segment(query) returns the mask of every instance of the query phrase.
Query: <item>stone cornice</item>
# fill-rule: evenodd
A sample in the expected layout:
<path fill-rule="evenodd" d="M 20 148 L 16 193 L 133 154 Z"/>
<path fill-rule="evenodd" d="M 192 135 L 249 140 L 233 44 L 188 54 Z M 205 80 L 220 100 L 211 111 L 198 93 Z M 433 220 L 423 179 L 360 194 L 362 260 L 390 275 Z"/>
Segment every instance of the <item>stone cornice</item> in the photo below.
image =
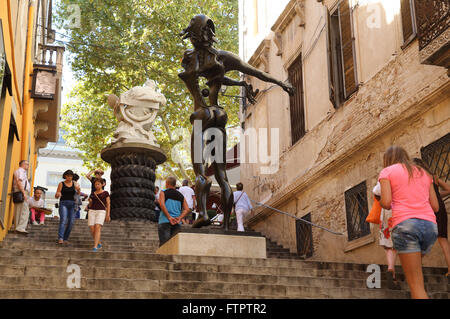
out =
<path fill-rule="evenodd" d="M 304 8 L 304 0 L 291 0 L 286 7 L 274 24 L 271 29 L 274 33 L 280 32 L 281 34 L 297 14 L 300 18 L 300 22 L 299 26 L 304 27 L 305 23 Z"/>
<path fill-rule="evenodd" d="M 429 85 L 421 90 L 404 102 L 398 106 L 384 117 L 365 130 L 362 130 L 359 138 L 339 149 L 334 149 L 330 156 L 326 157 L 317 163 L 304 174 L 295 179 L 294 181 L 273 195 L 270 200 L 263 204 L 274 207 L 279 207 L 287 203 L 298 195 L 297 194 L 319 181 L 321 177 L 331 172 L 338 167 L 342 167 L 349 158 L 375 140 L 387 134 L 390 129 L 398 127 L 400 123 L 414 117 L 419 116 L 427 111 L 439 101 L 441 101 L 447 97 L 446 92 L 450 91 L 450 81 L 446 73 L 444 73 Z M 266 218 L 275 212 L 267 208 L 257 207 L 251 215 L 246 221 L 247 225 L 252 225 Z"/>
<path fill-rule="evenodd" d="M 269 58 L 270 44 L 270 40 L 265 39 L 267 40 L 263 40 L 256 50 L 252 57 L 250 59 L 248 63 L 253 66 L 257 67 L 262 63 L 264 66 L 264 70 L 265 72 L 269 72 Z"/>
<path fill-rule="evenodd" d="M 450 43 L 450 27 L 449 27 L 438 37 L 431 42 L 426 47 L 419 51 L 419 55 L 420 57 L 421 63 L 427 64 L 431 64 L 430 63 L 429 59 L 440 50 Z"/>
<path fill-rule="evenodd" d="M 289 25 L 296 15 L 300 17 L 300 22 L 299 27 L 305 27 L 304 4 L 304 0 L 291 0 L 288 4 L 271 29 L 275 34 L 273 40 L 278 50 L 276 54 L 277 56 L 281 56 L 283 52 L 283 37 L 282 35 L 287 26 Z"/>
<path fill-rule="evenodd" d="M 70 152 L 52 151 L 51 153 L 47 154 L 38 154 L 41 159 L 44 158 L 61 158 L 70 159 L 81 160 L 80 156 L 76 153 Z"/>

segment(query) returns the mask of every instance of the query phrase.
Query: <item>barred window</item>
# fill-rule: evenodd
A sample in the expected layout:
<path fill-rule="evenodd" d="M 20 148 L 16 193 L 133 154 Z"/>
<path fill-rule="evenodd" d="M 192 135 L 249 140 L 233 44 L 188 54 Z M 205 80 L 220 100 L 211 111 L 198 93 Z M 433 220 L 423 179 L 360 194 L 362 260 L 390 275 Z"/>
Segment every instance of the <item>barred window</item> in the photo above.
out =
<path fill-rule="evenodd" d="M 366 182 L 365 181 L 345 192 L 345 201 L 347 222 L 348 240 L 351 241 L 365 236 L 370 234 L 370 225 L 366 221 L 368 213 L 368 209 L 367 192 Z"/>
<path fill-rule="evenodd" d="M 450 177 L 450 132 L 444 136 L 436 141 L 421 149 L 421 153 L 422 159 L 426 162 L 430 169 L 433 174 L 438 176 L 442 180 L 447 182 Z"/>

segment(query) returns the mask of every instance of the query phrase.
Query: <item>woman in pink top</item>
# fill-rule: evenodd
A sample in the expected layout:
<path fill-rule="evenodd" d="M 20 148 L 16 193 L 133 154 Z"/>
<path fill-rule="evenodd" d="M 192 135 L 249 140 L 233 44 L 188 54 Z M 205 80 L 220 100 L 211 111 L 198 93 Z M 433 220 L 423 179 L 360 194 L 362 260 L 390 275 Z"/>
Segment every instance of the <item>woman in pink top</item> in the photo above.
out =
<path fill-rule="evenodd" d="M 394 248 L 398 253 L 411 293 L 411 297 L 415 299 L 428 299 L 424 286 L 422 267 L 422 255 L 429 253 L 437 238 L 437 226 L 434 212 L 439 210 L 439 206 L 431 178 L 420 168 L 414 165 L 403 148 L 391 145 L 384 154 L 384 167 L 379 176 L 381 187 L 381 198 L 380 203 L 383 208 L 392 210 L 392 236 Z"/>

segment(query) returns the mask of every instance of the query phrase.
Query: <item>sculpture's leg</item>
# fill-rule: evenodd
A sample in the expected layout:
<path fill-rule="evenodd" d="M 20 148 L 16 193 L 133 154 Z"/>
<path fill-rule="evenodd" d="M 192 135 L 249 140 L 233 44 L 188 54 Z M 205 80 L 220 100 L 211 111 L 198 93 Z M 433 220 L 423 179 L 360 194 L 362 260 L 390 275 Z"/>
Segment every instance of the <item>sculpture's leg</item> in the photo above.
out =
<path fill-rule="evenodd" d="M 224 213 L 224 219 L 223 226 L 225 230 L 228 230 L 229 228 L 230 217 L 233 205 L 233 192 L 229 184 L 226 172 L 226 153 L 227 135 L 225 129 L 221 127 L 220 131 L 223 133 L 222 140 L 222 145 L 216 145 L 216 147 L 222 147 L 222 156 L 221 161 L 213 161 L 212 165 L 216 179 L 221 188 L 221 198 L 222 206 Z"/>
<path fill-rule="evenodd" d="M 224 213 L 224 217 L 223 226 L 225 230 L 228 230 L 229 228 L 230 217 L 233 205 L 233 192 L 229 184 L 226 172 L 226 163 L 218 163 L 214 162 L 213 165 L 216 180 L 217 180 L 221 188 L 221 200 Z"/>
<path fill-rule="evenodd" d="M 194 130 L 191 136 L 191 155 L 193 166 L 194 171 L 196 175 L 195 186 L 195 190 L 197 202 L 198 212 L 199 210 L 199 216 L 194 222 L 192 228 L 198 228 L 209 225 L 211 223 L 207 213 L 207 201 L 209 194 L 210 188 L 212 183 L 210 179 L 206 176 L 207 165 L 201 155 L 201 163 L 195 161 L 194 146 L 194 141 L 197 137 L 197 141 L 202 140 L 202 145 L 201 149 L 204 150 L 203 133 L 199 130 L 198 134 L 202 134 L 202 136 L 195 136 L 196 130 Z"/>

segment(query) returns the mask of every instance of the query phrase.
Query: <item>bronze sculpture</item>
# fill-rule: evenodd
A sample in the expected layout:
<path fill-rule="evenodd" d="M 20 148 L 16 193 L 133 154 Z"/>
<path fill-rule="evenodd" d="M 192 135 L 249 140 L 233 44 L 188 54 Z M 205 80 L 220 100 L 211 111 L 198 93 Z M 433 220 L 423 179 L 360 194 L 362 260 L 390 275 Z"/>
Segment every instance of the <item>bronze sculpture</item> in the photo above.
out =
<path fill-rule="evenodd" d="M 183 36 L 183 40 L 189 38 L 194 48 L 185 51 L 182 64 L 185 71 L 178 75 L 185 83 L 194 100 L 194 112 L 190 118 L 191 124 L 200 119 L 202 127 L 200 131 L 194 128 L 191 137 L 191 157 L 195 174 L 196 174 L 195 189 L 200 215 L 193 225 L 194 229 L 211 224 L 207 214 L 206 204 L 212 181 L 205 175 L 209 164 L 202 158 L 201 162 L 195 162 L 194 140 L 200 138 L 202 142 L 202 151 L 210 141 L 203 143 L 203 133 L 210 128 L 219 129 L 222 135 L 222 150 L 223 158 L 220 163 L 215 161 L 211 163 L 216 178 L 221 188 L 221 197 L 224 214 L 223 228 L 227 231 L 229 227 L 229 220 L 233 205 L 233 193 L 228 181 L 226 171 L 226 133 L 225 128 L 227 121 L 227 113 L 218 103 L 218 95 L 222 85 L 231 86 L 241 86 L 245 88 L 246 96 L 250 103 L 254 103 L 258 90 L 254 91 L 252 86 L 243 81 L 238 81 L 224 76 L 227 72 L 235 70 L 248 75 L 254 76 L 263 81 L 273 83 L 278 85 L 291 95 L 295 92 L 292 85 L 278 80 L 266 73 L 255 68 L 242 60 L 236 55 L 230 52 L 216 49 L 212 46 L 216 42 L 215 33 L 215 26 L 213 21 L 205 15 L 200 14 L 192 18 L 188 27 L 181 32 L 180 36 Z M 208 89 L 200 90 L 199 77 L 206 77 Z M 209 105 L 205 102 L 204 97 L 209 97 Z M 195 134 L 202 134 L 201 138 Z"/>

